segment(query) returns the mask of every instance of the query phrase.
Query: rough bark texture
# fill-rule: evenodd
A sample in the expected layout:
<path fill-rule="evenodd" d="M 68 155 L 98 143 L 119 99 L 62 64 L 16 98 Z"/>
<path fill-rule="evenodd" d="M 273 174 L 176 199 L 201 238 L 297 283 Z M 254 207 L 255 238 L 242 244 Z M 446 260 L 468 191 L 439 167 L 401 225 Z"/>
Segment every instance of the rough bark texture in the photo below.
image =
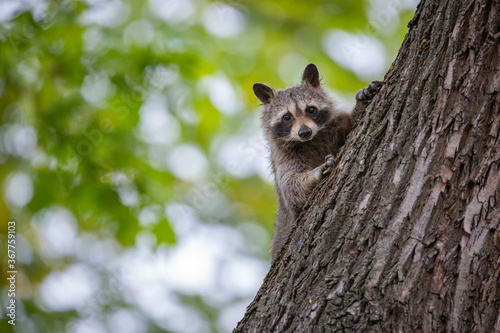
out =
<path fill-rule="evenodd" d="M 349 138 L 337 169 L 314 192 L 287 244 L 272 266 L 261 288 L 235 332 L 500 332 L 500 59 L 500 2 L 496 0 L 474 0 L 454 1 L 424 0 L 420 4 L 396 60 L 384 79 L 385 85 L 367 109 L 366 114 Z"/>

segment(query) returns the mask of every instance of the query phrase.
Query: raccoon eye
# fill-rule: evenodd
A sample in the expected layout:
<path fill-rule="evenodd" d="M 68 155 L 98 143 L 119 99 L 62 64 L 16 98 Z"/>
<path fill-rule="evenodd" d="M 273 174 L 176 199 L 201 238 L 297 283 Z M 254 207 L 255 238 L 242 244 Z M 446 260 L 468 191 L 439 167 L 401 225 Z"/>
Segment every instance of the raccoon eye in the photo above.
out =
<path fill-rule="evenodd" d="M 317 108 L 313 106 L 311 106 L 307 108 L 307 112 L 310 114 L 313 114 L 317 112 Z"/>
<path fill-rule="evenodd" d="M 291 120 L 292 117 L 290 113 L 288 113 L 286 114 L 281 118 L 285 121 L 287 121 Z"/>

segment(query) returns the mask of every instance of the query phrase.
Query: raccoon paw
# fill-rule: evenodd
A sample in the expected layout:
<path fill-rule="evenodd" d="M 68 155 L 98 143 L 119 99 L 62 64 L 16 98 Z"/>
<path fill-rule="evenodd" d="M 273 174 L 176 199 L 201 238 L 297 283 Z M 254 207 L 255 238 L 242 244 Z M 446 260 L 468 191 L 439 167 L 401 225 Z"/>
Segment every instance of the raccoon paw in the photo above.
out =
<path fill-rule="evenodd" d="M 371 82 L 369 86 L 360 90 L 356 93 L 356 100 L 357 102 L 368 103 L 380 90 L 383 84 L 383 82 L 375 80 Z"/>
<path fill-rule="evenodd" d="M 325 162 L 322 166 L 323 171 L 322 174 L 325 175 L 331 172 L 333 169 L 335 165 L 335 158 L 333 157 L 334 156 L 330 154 L 325 157 Z"/>

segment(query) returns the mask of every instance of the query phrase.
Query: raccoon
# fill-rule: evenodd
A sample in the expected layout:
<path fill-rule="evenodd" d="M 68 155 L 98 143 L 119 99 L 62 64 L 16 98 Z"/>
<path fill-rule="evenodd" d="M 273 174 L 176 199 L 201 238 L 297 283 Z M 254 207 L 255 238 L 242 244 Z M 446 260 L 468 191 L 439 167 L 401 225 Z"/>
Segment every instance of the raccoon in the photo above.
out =
<path fill-rule="evenodd" d="M 317 67 L 313 63 L 305 67 L 300 85 L 295 86 L 282 90 L 275 90 L 264 83 L 255 83 L 253 89 L 256 96 L 261 102 L 263 106 L 262 117 L 262 126 L 269 145 L 271 166 L 275 181 L 275 190 L 277 197 L 278 208 L 270 259 L 274 260 L 285 243 L 291 231 L 300 210 L 321 178 L 332 170 L 337 155 L 352 127 L 370 100 L 379 90 L 382 84 L 380 81 L 373 81 L 370 86 L 359 91 L 356 95 L 356 106 L 351 114 L 339 111 L 326 91 L 322 87 Z"/>

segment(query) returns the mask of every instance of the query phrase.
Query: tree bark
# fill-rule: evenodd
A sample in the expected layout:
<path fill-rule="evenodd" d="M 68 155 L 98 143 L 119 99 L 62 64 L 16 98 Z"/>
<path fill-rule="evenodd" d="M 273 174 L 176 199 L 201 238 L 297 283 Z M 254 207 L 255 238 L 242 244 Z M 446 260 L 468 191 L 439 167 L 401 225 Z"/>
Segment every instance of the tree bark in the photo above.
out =
<path fill-rule="evenodd" d="M 369 106 L 341 152 L 342 156 L 336 170 L 316 188 L 282 252 L 274 262 L 261 288 L 234 332 L 500 332 L 500 59 L 500 2 L 496 0 L 474 0 L 454 1 L 424 0 L 419 5 L 398 55 L 384 80 L 385 84 Z"/>

